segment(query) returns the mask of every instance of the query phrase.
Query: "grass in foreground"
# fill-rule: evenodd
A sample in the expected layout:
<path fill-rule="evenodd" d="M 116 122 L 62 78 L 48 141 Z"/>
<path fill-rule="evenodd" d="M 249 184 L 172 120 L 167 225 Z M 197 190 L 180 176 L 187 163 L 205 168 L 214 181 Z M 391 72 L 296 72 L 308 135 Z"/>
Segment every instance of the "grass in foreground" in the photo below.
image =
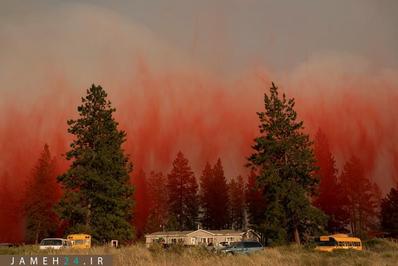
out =
<path fill-rule="evenodd" d="M 324 253 L 293 245 L 289 246 L 271 248 L 267 248 L 262 251 L 248 255 L 237 255 L 231 256 L 212 253 L 203 248 L 198 247 L 192 248 L 176 248 L 169 250 L 164 250 L 159 248 L 147 249 L 144 245 L 138 244 L 118 249 L 107 247 L 95 247 L 89 250 L 47 251 L 41 251 L 35 246 L 23 246 L 15 248 L 0 248 L 0 254 L 31 255 L 57 255 L 66 254 L 70 255 L 75 254 L 100 255 L 109 254 L 113 255 L 113 266 L 144 265 L 270 265 L 274 266 L 285 265 L 398 265 L 398 244 L 386 240 L 376 239 L 366 243 L 365 250 L 361 252 L 357 251 L 338 251 L 330 253 Z"/>

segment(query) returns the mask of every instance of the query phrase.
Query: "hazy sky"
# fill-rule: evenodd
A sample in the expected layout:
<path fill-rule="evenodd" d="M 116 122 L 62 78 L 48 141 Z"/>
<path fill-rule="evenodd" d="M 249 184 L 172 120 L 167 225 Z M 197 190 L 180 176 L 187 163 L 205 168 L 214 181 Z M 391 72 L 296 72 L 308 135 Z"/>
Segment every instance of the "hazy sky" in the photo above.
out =
<path fill-rule="evenodd" d="M 66 42 L 74 42 L 76 38 L 80 38 L 80 27 L 89 29 L 86 34 L 96 36 L 102 33 L 108 41 L 113 36 L 99 25 L 89 25 L 93 15 L 104 23 L 117 20 L 116 25 L 124 28 L 124 34 L 140 38 L 141 30 L 155 40 L 181 53 L 185 59 L 195 64 L 204 64 L 207 68 L 220 71 L 240 70 L 253 65 L 264 65 L 273 70 L 289 70 L 306 61 L 312 56 L 330 52 L 345 55 L 351 55 L 364 58 L 373 65 L 384 67 L 398 67 L 398 1 L 394 0 L 375 1 L 371 0 L 342 0 L 330 1 L 308 0 L 303 1 L 289 0 L 244 0 L 190 1 L 182 0 L 148 1 L 116 1 L 102 0 L 84 1 L 62 0 L 8 1 L 0 0 L 0 37 L 3 43 L 9 33 L 15 37 L 16 33 L 9 32 L 13 29 L 21 31 L 40 32 L 35 26 L 43 22 L 45 27 L 53 26 L 47 33 L 50 37 L 56 30 L 60 33 L 52 37 Z M 24 45 L 35 45 L 43 37 L 39 34 L 29 39 Z M 123 46 L 124 39 L 114 39 L 112 46 L 116 49 Z M 12 52 L 15 43 L 4 50 L 0 42 L 1 51 L 0 56 Z M 77 28 L 75 34 L 70 26 L 77 17 L 79 22 L 72 26 Z M 58 43 L 47 43 L 49 49 L 56 49 Z M 82 48 L 89 49 L 82 39 Z M 70 37 L 62 37 L 63 30 L 65 35 Z M 140 27 L 140 33 L 135 29 Z"/>

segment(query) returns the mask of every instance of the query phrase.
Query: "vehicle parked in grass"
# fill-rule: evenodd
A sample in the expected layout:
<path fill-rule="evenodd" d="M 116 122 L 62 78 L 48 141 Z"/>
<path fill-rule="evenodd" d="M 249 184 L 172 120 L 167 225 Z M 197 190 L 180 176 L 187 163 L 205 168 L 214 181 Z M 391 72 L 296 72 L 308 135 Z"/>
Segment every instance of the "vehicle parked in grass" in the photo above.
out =
<path fill-rule="evenodd" d="M 40 246 L 38 247 L 42 250 L 47 249 L 56 249 L 71 248 L 71 244 L 69 240 L 61 238 L 45 238 L 40 242 Z"/>
<path fill-rule="evenodd" d="M 69 240 L 71 244 L 72 249 L 87 249 L 91 248 L 91 235 L 85 234 L 71 234 L 67 236 L 67 240 Z"/>
<path fill-rule="evenodd" d="M 356 237 L 351 237 L 345 234 L 334 234 L 336 235 L 325 236 L 321 236 L 315 239 L 316 245 L 315 251 L 316 250 L 330 252 L 334 250 L 343 249 L 363 250 L 361 239 Z"/>
<path fill-rule="evenodd" d="M 221 252 L 227 254 L 247 254 L 255 252 L 260 250 L 264 250 L 262 244 L 257 241 L 238 241 L 240 242 L 235 242 L 231 243 L 228 247 L 221 249 Z"/>
<path fill-rule="evenodd" d="M 229 243 L 225 241 L 224 241 L 222 242 L 221 242 L 214 246 L 214 250 L 221 250 L 227 248 L 229 245 Z"/>
<path fill-rule="evenodd" d="M 217 252 L 222 250 L 223 249 L 224 249 L 229 246 L 229 243 L 225 241 L 221 242 L 220 242 L 214 245 L 213 243 L 209 243 L 206 247 L 209 251 Z"/>

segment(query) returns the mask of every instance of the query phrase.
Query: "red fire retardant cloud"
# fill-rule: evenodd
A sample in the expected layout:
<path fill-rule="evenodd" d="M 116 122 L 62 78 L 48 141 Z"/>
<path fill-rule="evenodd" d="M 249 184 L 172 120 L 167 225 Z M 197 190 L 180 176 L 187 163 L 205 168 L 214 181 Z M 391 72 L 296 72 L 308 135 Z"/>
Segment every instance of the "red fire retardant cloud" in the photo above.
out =
<path fill-rule="evenodd" d="M 244 166 L 254 137 L 259 134 L 256 112 L 263 110 L 263 95 L 271 84 L 270 74 L 260 75 L 255 71 L 250 71 L 236 78 L 228 80 L 192 71 L 153 71 L 144 63 L 140 63 L 132 78 L 124 82 L 106 81 L 101 83 L 107 91 L 110 99 L 117 110 L 115 117 L 120 123 L 120 128 L 126 130 L 128 139 L 124 147 L 134 164 L 135 171 L 142 169 L 148 173 L 152 170 L 169 172 L 172 160 L 180 149 L 185 153 L 198 177 L 207 161 L 214 162 L 219 156 L 222 160 L 227 178 L 248 173 Z M 366 172 L 386 191 L 398 177 L 398 145 L 396 136 L 398 132 L 396 118 L 398 102 L 396 75 L 366 74 L 338 75 L 331 78 L 322 71 L 309 72 L 304 76 L 298 69 L 290 78 L 274 74 L 273 79 L 289 97 L 295 97 L 299 119 L 304 120 L 305 130 L 313 135 L 319 127 L 327 135 L 331 149 L 340 168 L 351 155 L 357 156 L 366 167 Z M 49 76 L 48 86 L 43 88 L 37 99 L 28 103 L 21 103 L 17 94 L 9 94 L 5 103 L 0 108 L 0 180 L 8 173 L 8 188 L 11 194 L 21 198 L 32 168 L 39 155 L 44 143 L 48 143 L 52 154 L 57 156 L 62 169 L 66 169 L 68 163 L 62 158 L 72 137 L 67 134 L 66 120 L 77 116 L 76 108 L 85 91 L 95 80 L 90 81 L 81 88 L 74 88 L 74 83 L 61 78 Z M 23 220 L 0 226 L 0 237 L 13 227 L 23 230 Z M 14 202 L 2 202 L 3 206 L 15 206 L 15 212 L 20 212 L 21 201 L 9 198 Z M 23 241 L 23 231 L 18 234 L 13 241 Z"/>

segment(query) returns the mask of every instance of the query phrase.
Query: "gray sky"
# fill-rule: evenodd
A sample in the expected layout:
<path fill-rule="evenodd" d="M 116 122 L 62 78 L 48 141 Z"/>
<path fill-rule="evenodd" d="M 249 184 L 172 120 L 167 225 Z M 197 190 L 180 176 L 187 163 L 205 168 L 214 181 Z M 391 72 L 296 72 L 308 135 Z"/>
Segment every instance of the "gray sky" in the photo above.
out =
<path fill-rule="evenodd" d="M 385 1 L 362 0 L 354 1 L 341 0 L 333 1 L 305 0 L 301 1 L 289 0 L 258 1 L 254 0 L 195 1 L 173 0 L 171 1 L 94 1 L 90 2 L 113 10 L 146 26 L 157 35 L 183 50 L 209 57 L 212 49 L 225 49 L 233 65 L 240 65 L 251 60 L 256 59 L 265 64 L 279 69 L 294 66 L 306 60 L 311 54 L 330 51 L 354 54 L 368 58 L 377 65 L 397 67 L 398 61 L 398 1 Z"/>
<path fill-rule="evenodd" d="M 314 54 L 330 52 L 353 55 L 365 58 L 377 67 L 398 67 L 398 1 L 390 0 L 375 1 L 369 0 L 348 0 L 326 1 L 312 0 L 298 1 L 274 0 L 270 1 L 250 0 L 194 1 L 178 0 L 156 1 L 111 1 L 105 0 L 83 1 L 64 0 L 6 1 L 2 0 L 0 11 L 1 29 L 10 25 L 37 23 L 41 20 L 49 22 L 45 19 L 53 14 L 65 14 L 55 18 L 53 22 L 61 31 L 80 9 L 86 12 L 95 7 L 103 9 L 103 20 L 109 20 L 106 14 L 117 16 L 149 31 L 156 39 L 166 43 L 193 62 L 202 64 L 215 70 L 227 71 L 245 68 L 254 64 L 262 64 L 273 70 L 289 70 L 305 61 Z"/>

